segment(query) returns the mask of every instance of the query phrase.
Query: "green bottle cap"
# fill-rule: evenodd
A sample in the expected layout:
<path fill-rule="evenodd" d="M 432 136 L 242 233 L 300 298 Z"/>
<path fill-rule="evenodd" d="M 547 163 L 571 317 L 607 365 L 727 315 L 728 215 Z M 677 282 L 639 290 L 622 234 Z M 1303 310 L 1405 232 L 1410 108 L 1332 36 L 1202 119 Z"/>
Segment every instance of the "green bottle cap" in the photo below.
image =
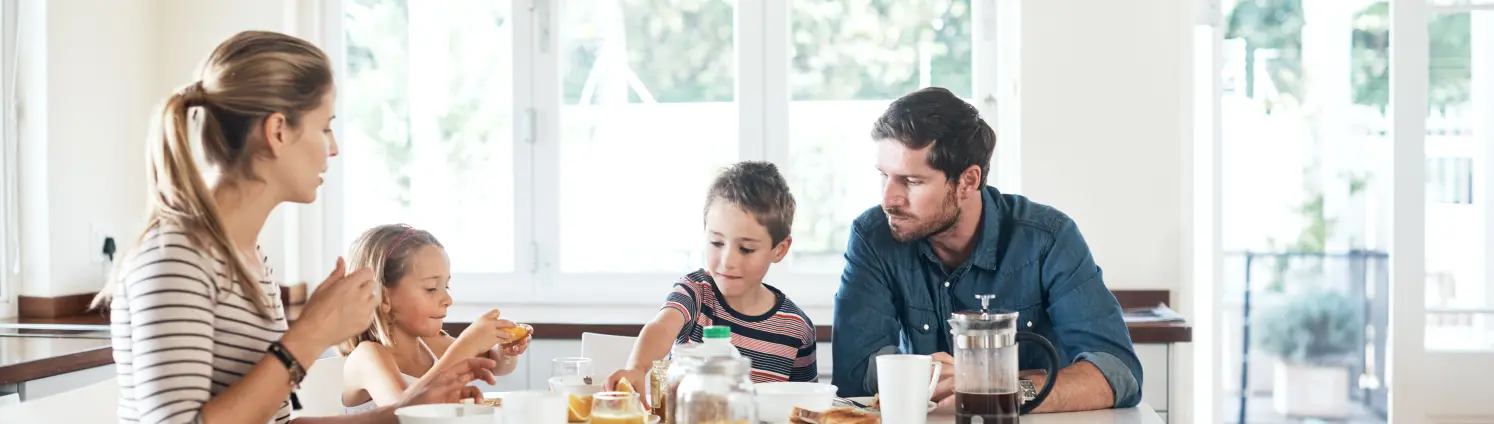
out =
<path fill-rule="evenodd" d="M 708 326 L 704 328 L 703 339 L 730 339 L 731 335 L 730 327 L 726 326 Z"/>

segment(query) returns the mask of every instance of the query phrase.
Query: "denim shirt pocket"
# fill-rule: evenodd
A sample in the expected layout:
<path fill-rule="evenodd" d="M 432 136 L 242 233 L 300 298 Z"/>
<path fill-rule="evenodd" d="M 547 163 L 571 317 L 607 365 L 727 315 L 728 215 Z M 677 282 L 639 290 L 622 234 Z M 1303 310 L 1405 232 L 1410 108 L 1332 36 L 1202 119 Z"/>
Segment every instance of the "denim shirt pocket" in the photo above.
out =
<path fill-rule="evenodd" d="M 942 327 L 937 313 L 932 306 L 906 305 L 904 309 L 903 329 L 904 337 L 903 353 L 914 353 L 925 354 L 933 352 L 920 352 L 920 347 L 932 350 L 938 345 L 938 332 Z"/>

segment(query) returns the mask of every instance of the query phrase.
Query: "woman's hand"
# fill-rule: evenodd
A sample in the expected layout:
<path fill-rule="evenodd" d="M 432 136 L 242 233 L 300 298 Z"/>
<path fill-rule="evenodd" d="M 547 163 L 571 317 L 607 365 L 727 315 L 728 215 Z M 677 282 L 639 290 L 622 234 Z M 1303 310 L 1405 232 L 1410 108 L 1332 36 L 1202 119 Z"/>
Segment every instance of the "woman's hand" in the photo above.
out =
<path fill-rule="evenodd" d="M 465 398 L 474 398 L 481 402 L 481 394 L 478 388 L 468 386 L 472 381 L 481 380 L 491 385 L 497 384 L 491 369 L 497 364 L 493 361 L 485 358 L 468 358 L 437 372 L 429 372 L 406 389 L 397 407 L 427 404 L 446 403 L 456 403 Z"/>
<path fill-rule="evenodd" d="M 376 287 L 370 270 L 364 268 L 347 275 L 345 261 L 339 256 L 334 270 L 313 292 L 306 305 L 287 337 L 312 344 L 319 351 L 348 339 L 366 330 L 372 324 L 373 314 L 378 302 L 375 293 Z"/>

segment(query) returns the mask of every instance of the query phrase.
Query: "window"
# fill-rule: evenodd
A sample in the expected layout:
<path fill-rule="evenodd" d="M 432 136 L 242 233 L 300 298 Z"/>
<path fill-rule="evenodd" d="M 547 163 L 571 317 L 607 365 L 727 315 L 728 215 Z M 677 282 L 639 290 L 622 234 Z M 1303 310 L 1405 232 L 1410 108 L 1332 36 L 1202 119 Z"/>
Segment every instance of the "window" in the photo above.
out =
<path fill-rule="evenodd" d="M 562 79 L 559 152 L 559 267 L 561 273 L 679 273 L 703 262 L 699 225 L 705 192 L 717 170 L 738 160 L 734 6 L 728 1 L 618 1 L 561 3 L 559 66 Z"/>
<path fill-rule="evenodd" d="M 1428 157 L 1426 161 L 1426 174 L 1427 184 L 1426 193 L 1429 202 L 1440 204 L 1459 204 L 1463 205 L 1472 204 L 1474 199 L 1473 184 L 1473 159 L 1468 157 Z"/>
<path fill-rule="evenodd" d="M 341 248 L 345 249 L 363 231 L 376 225 L 404 222 L 433 232 L 447 248 L 455 273 L 511 273 L 514 269 L 513 101 L 513 88 L 513 27 L 511 2 L 483 0 L 437 1 L 362 0 L 345 2 L 346 65 L 340 97 L 342 182 L 340 196 L 344 213 L 339 221 L 342 226 Z"/>
<path fill-rule="evenodd" d="M 796 270 L 837 274 L 843 267 L 843 254 L 853 219 L 880 201 L 880 175 L 874 168 L 875 152 L 869 139 L 870 125 L 894 99 L 923 87 L 938 86 L 947 88 L 968 101 L 972 101 L 972 13 L 969 0 L 889 2 L 883 7 L 868 7 L 855 1 L 822 0 L 791 3 L 791 37 L 788 175 L 799 204 L 796 212 L 792 253 Z"/>
<path fill-rule="evenodd" d="M 429 3 L 404 0 L 343 0 L 330 7 L 333 58 L 342 66 L 339 117 L 342 155 L 329 173 L 325 228 L 327 251 L 341 252 L 364 228 L 401 221 L 433 231 L 449 249 L 458 300 L 599 299 L 603 302 L 657 302 L 669 282 L 703 265 L 702 212 L 707 186 L 718 170 L 741 159 L 778 162 L 798 201 L 792 256 L 768 278 L 793 296 L 807 292 L 827 305 L 835 288 L 851 220 L 879 201 L 880 184 L 868 135 L 872 121 L 894 98 L 928 85 L 945 86 L 967 99 L 991 97 L 991 77 L 976 73 L 975 52 L 994 45 L 995 37 L 977 40 L 978 12 L 969 0 L 798 0 L 782 2 L 744 2 L 721 0 L 467 0 Z"/>

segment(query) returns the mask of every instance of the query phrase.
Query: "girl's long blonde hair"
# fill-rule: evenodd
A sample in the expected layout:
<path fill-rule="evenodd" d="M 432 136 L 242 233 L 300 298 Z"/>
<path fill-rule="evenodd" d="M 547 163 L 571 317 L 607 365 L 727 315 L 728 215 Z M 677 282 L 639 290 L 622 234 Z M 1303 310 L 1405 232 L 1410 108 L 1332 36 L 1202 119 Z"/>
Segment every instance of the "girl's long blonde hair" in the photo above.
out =
<path fill-rule="evenodd" d="M 247 31 L 236 34 L 216 47 L 200 68 L 200 79 L 183 87 L 166 99 L 147 139 L 147 179 L 150 196 L 146 228 L 137 239 L 137 245 L 153 231 L 168 223 L 180 229 L 197 244 L 228 263 L 230 276 L 262 317 L 269 318 L 271 307 L 259 283 L 258 273 L 251 272 L 235 249 L 213 195 L 198 166 L 194 150 L 200 152 L 203 161 L 219 175 L 218 185 L 230 185 L 240 181 L 262 181 L 251 171 L 254 158 L 265 157 L 268 150 L 261 129 L 264 119 L 280 112 L 293 129 L 305 113 L 320 107 L 324 94 L 333 87 L 332 66 L 323 51 L 305 40 L 275 32 Z M 120 270 L 116 269 L 112 281 L 94 300 L 94 308 L 103 304 L 120 291 Z"/>
<path fill-rule="evenodd" d="M 384 288 L 375 292 L 381 301 L 385 291 L 396 287 L 398 283 L 410 270 L 413 257 L 421 248 L 428 246 L 444 248 L 438 240 L 428 232 L 403 224 L 380 225 L 367 230 L 354 241 L 347 256 L 350 260 L 348 272 L 353 272 L 362 269 L 372 269 L 374 281 Z M 344 356 L 348 355 L 363 341 L 372 341 L 388 346 L 394 345 L 390 334 L 391 316 L 380 307 L 377 311 L 369 328 L 339 345 L 338 350 Z"/>

